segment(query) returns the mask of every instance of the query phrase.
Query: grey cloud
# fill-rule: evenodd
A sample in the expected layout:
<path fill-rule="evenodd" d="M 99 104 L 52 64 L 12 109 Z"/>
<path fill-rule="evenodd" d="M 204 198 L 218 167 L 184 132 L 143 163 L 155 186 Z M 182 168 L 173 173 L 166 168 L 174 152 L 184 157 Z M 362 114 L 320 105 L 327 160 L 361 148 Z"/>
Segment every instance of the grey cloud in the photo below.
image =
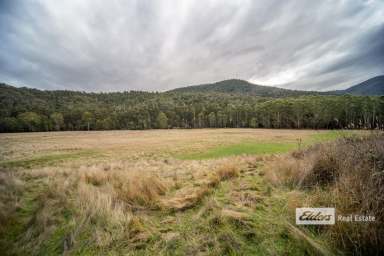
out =
<path fill-rule="evenodd" d="M 165 90 L 180 86 L 216 81 L 231 78 L 245 79 L 253 82 L 290 88 L 323 90 L 341 88 L 374 76 L 384 73 L 384 36 L 384 1 L 347 0 L 341 1 L 308 1 L 304 0 L 290 1 L 269 0 L 265 1 L 240 0 L 236 1 L 171 1 L 140 0 L 132 1 L 114 0 L 54 1 L 0 0 L 0 81 L 45 89 L 71 89 L 91 91 L 142 90 Z"/>

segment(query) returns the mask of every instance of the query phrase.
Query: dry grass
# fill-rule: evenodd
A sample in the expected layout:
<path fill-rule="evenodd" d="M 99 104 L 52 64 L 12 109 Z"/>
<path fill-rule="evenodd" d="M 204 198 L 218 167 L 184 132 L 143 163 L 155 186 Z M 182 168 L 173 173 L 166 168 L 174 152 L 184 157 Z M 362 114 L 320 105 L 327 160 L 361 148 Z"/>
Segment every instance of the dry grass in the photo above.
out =
<path fill-rule="evenodd" d="M 284 155 L 277 157 L 275 157 L 269 161 L 267 161 L 264 168 L 265 172 L 265 176 L 272 184 L 279 185 L 283 184 L 292 187 L 300 186 L 302 182 L 303 178 L 306 174 L 312 167 L 312 162 L 307 157 L 299 158 L 295 158 L 290 155 Z"/>
<path fill-rule="evenodd" d="M 239 221 L 246 220 L 250 218 L 249 214 L 242 212 L 230 209 L 222 209 L 221 214 L 224 218 L 229 218 L 233 220 Z"/>
<path fill-rule="evenodd" d="M 164 181 L 163 181 L 156 175 L 152 173 L 141 173 L 137 171 L 129 171 L 119 170 L 119 171 L 99 169 L 90 169 L 92 170 L 80 172 L 81 179 L 84 183 L 93 185 L 94 186 L 110 186 L 113 191 L 110 193 L 115 195 L 118 199 L 123 201 L 132 205 L 138 205 L 155 206 L 160 195 L 164 195 L 168 188 Z"/>
<path fill-rule="evenodd" d="M 227 161 L 222 163 L 206 176 L 209 176 L 201 182 L 205 184 L 209 187 L 214 187 L 218 185 L 221 181 L 231 178 L 236 177 L 238 177 L 240 172 L 240 166 L 236 165 L 229 161 Z"/>
<path fill-rule="evenodd" d="M 185 187 L 179 190 L 174 197 L 164 199 L 162 203 L 163 207 L 167 209 L 175 210 L 175 211 L 188 209 L 194 206 L 201 201 L 204 197 L 210 193 L 213 188 L 219 185 L 221 181 L 236 177 L 239 175 L 239 165 L 235 165 L 228 161 L 224 161 L 215 168 L 215 170 L 211 171 L 207 174 L 206 172 L 196 176 L 200 178 L 197 187 Z"/>
<path fill-rule="evenodd" d="M 220 181 L 225 180 L 230 178 L 239 176 L 239 171 L 240 173 L 239 167 L 238 165 L 233 163 L 227 162 L 218 167 L 214 173 L 218 178 Z"/>
<path fill-rule="evenodd" d="M 132 218 L 129 208 L 128 208 L 121 202 L 116 201 L 113 191 L 103 192 L 93 186 L 82 183 L 79 183 L 77 192 L 78 198 L 76 204 L 81 215 L 86 216 L 90 218 L 95 222 L 101 221 L 100 225 L 108 223 L 114 226 L 125 226 L 129 224 Z"/>
<path fill-rule="evenodd" d="M 338 179 L 341 161 L 340 159 L 345 157 L 347 153 L 346 149 L 344 148 L 340 150 L 340 140 L 337 142 L 333 142 L 325 144 L 317 144 L 305 150 L 292 152 L 291 154 L 277 156 L 273 159 L 267 162 L 264 169 L 265 170 L 266 178 L 275 185 L 282 184 L 289 186 L 293 188 L 302 187 L 326 186 L 331 185 Z"/>
<path fill-rule="evenodd" d="M 0 234 L 4 232 L 3 228 L 7 222 L 8 218 L 13 215 L 14 211 L 16 210 L 19 203 L 20 197 L 23 190 L 24 183 L 17 177 L 12 173 L 4 170 L 0 170 Z"/>
<path fill-rule="evenodd" d="M 59 172 L 37 171 L 38 175 L 48 174 L 49 191 L 43 207 L 37 214 L 37 219 L 41 219 L 42 212 L 55 212 L 49 205 L 52 201 L 60 202 L 58 209 L 68 209 L 72 211 L 71 224 L 64 242 L 64 252 L 69 253 L 77 246 L 78 240 L 84 233 L 89 234 L 88 239 L 93 245 L 102 250 L 108 248 L 116 241 L 126 241 L 133 247 L 139 243 L 143 243 L 149 237 L 142 225 L 141 214 L 134 214 L 138 210 L 150 210 L 158 204 L 159 196 L 164 194 L 167 189 L 166 183 L 154 174 L 147 173 L 141 174 L 125 169 L 124 165 L 115 164 L 111 166 L 100 165 L 92 166 L 84 166 L 79 169 L 70 169 Z M 40 220 L 36 225 L 44 227 L 48 231 L 54 223 Z M 45 237 L 47 232 L 42 231 L 40 236 Z"/>
<path fill-rule="evenodd" d="M 258 216 L 262 208 L 270 206 L 259 169 L 261 162 L 271 162 L 278 158 L 274 156 L 243 156 L 197 161 L 172 158 L 173 153 L 198 151 L 228 143 L 251 140 L 255 141 L 276 140 L 290 143 L 318 132 L 312 131 L 233 129 L 204 129 L 200 130 L 79 132 L 38 133 L 30 134 L 0 134 L 0 142 L 7 146 L 0 149 L 2 159 L 30 158 L 34 153 L 39 155 L 64 152 L 74 152 L 90 149 L 102 152 L 102 157 L 95 157 L 89 161 L 68 159 L 57 164 L 17 171 L 14 175 L 0 176 L 0 199 L 3 216 L 12 215 L 19 204 L 20 193 L 28 186 L 27 198 L 22 207 L 21 215 L 25 216 L 23 229 L 17 231 L 16 254 L 42 255 L 47 254 L 134 254 L 174 253 L 176 247 L 180 254 L 209 254 L 213 255 L 234 254 L 249 246 L 250 253 L 257 245 L 263 253 L 267 251 L 261 237 L 270 232 L 266 223 L 261 230 L 259 226 L 266 218 Z M 313 165 L 303 159 L 287 157 L 286 161 L 294 163 L 299 159 L 301 164 L 286 173 L 284 177 L 293 177 L 296 169 L 310 171 Z M 291 184 L 310 184 L 305 180 L 292 178 Z M 274 177 L 276 184 L 286 184 L 280 174 Z M 292 205 L 299 204 L 296 197 L 292 195 Z M 282 161 L 280 169 L 291 164 Z M 276 230 L 276 237 L 270 239 L 282 239 Z M 13 207 L 6 205 L 7 200 L 12 203 Z M 306 175 L 296 174 L 301 177 Z"/>
<path fill-rule="evenodd" d="M 266 177 L 275 184 L 283 185 L 305 192 L 304 200 L 298 202 L 294 200 L 290 202 L 291 207 L 297 207 L 300 202 L 304 206 L 336 207 L 337 213 L 343 215 L 355 214 L 375 216 L 376 221 L 371 223 L 360 223 L 338 222 L 327 230 L 330 240 L 343 249 L 358 254 L 378 253 L 383 250 L 384 239 L 382 235 L 384 231 L 384 147 L 384 134 L 376 134 L 369 137 L 340 139 L 336 142 L 313 147 L 303 152 L 277 158 L 276 161 L 266 165 Z"/>
<path fill-rule="evenodd" d="M 304 139 L 312 135 L 317 134 L 326 133 L 326 131 L 294 130 L 245 129 L 176 129 L 172 130 L 127 131 L 96 131 L 86 132 L 82 131 L 68 132 L 22 133 L 0 134 L 0 160 L 22 159 L 35 157 L 40 155 L 53 154 L 61 154 L 71 152 L 79 152 L 91 150 L 101 153 L 110 159 L 125 159 L 129 158 L 135 160 L 145 157 L 162 156 L 169 154 L 174 154 L 180 152 L 194 152 L 203 151 L 208 148 L 225 144 L 235 144 L 241 141 L 278 141 L 282 143 L 287 142 L 291 142 L 295 143 L 298 139 Z"/>
<path fill-rule="evenodd" d="M 162 202 L 162 204 L 163 208 L 168 209 L 174 211 L 179 211 L 188 209 L 194 206 L 202 200 L 205 196 L 209 194 L 210 190 L 208 187 L 204 186 L 200 187 L 194 188 L 189 188 L 189 187 L 179 190 L 177 194 L 169 198 L 165 198 Z"/>
<path fill-rule="evenodd" d="M 21 240 L 24 245 L 17 250 L 26 250 L 39 255 L 39 248 L 44 247 L 44 243 L 57 232 L 57 227 L 67 223 L 62 235 L 65 239 L 59 250 L 69 255 L 78 245 L 80 237 L 86 233 L 90 242 L 101 250 L 107 249 L 117 241 L 127 241 L 126 248 L 133 248 L 137 246 L 143 246 L 149 238 L 152 231 L 142 223 L 148 222 L 147 217 L 160 212 L 181 211 L 197 206 L 221 181 L 239 176 L 239 167 L 226 160 L 215 160 L 207 162 L 188 161 L 190 162 L 175 161 L 171 163 L 167 161 L 117 162 L 85 165 L 78 167 L 56 168 L 48 167 L 29 170 L 24 172 L 20 171 L 20 175 L 28 174 L 28 179 L 35 180 L 39 183 L 47 185 L 46 191 L 33 200 L 39 203 L 33 207 L 32 218 Z M 13 200 L 17 197 L 17 188 L 22 185 L 17 178 L 10 175 L 1 173 L 0 180 L 0 189 L 7 193 L 2 195 Z M 71 212 L 70 218 L 66 220 L 62 218 L 64 212 Z M 2 213 L 5 219 L 12 213 Z M 241 165 L 241 158 L 236 158 L 237 163 Z M 10 209 L 8 206 L 0 209 Z M 242 162 L 249 162 L 248 158 Z"/>

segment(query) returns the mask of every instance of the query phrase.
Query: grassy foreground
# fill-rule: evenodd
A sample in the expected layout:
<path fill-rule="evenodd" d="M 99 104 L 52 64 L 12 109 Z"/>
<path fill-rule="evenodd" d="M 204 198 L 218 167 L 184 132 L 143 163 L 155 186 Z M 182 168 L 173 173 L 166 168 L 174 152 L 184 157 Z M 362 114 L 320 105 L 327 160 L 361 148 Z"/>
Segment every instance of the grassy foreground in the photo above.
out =
<path fill-rule="evenodd" d="M 305 229 L 292 225 L 292 208 L 306 203 L 311 193 L 275 177 L 273 172 L 282 168 L 270 164 L 282 162 L 281 156 L 275 154 L 297 150 L 322 141 L 331 141 L 344 135 L 338 132 L 293 131 L 279 130 L 224 129 L 220 130 L 141 132 L 130 137 L 123 133 L 56 133 L 41 141 L 41 134 L 29 135 L 20 140 L 8 135 L 0 138 L 5 143 L 0 180 L 0 249 L 10 255 L 56 255 L 60 254 L 75 255 L 149 255 L 269 255 L 338 254 L 349 249 L 331 241 L 334 233 L 319 230 Z M 26 149 L 33 149 L 35 154 L 31 155 Z M 297 161 L 287 159 L 285 163 Z"/>

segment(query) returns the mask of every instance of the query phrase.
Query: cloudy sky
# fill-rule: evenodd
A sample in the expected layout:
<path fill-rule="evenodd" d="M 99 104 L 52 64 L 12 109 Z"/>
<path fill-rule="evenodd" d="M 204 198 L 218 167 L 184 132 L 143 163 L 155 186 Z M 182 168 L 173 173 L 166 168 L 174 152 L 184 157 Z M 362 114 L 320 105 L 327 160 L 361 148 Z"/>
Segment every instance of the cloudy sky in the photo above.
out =
<path fill-rule="evenodd" d="M 267 0 L 263 1 L 243 0 L 206 0 L 202 1 L 180 0 L 67 0 L 63 1 L 41 0 L 0 0 L 0 81 L 19 86 L 25 86 L 43 89 L 63 89 L 95 91 L 148 90 L 164 90 L 187 85 L 211 82 L 232 78 L 237 78 L 260 84 L 299 89 L 324 90 L 342 88 L 384 73 L 384 0 L 331 0 L 313 1 Z"/>

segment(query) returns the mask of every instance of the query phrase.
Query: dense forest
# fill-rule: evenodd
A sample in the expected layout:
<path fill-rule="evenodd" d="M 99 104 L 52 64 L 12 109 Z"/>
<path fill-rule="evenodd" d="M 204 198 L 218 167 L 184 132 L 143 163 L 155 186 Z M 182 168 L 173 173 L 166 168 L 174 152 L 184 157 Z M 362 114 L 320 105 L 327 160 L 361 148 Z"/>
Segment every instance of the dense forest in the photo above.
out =
<path fill-rule="evenodd" d="M 136 91 L 108 93 L 90 93 L 70 91 L 43 91 L 35 89 L 19 88 L 0 84 L 0 132 L 45 131 L 78 130 L 142 129 L 167 128 L 220 128 L 224 127 L 245 128 L 273 128 L 352 129 L 384 129 L 384 97 L 372 96 L 359 96 L 343 95 L 339 96 L 310 94 L 306 95 L 279 97 L 262 97 L 250 95 L 214 92 L 185 92 L 173 91 L 161 93 L 141 92 Z"/>

